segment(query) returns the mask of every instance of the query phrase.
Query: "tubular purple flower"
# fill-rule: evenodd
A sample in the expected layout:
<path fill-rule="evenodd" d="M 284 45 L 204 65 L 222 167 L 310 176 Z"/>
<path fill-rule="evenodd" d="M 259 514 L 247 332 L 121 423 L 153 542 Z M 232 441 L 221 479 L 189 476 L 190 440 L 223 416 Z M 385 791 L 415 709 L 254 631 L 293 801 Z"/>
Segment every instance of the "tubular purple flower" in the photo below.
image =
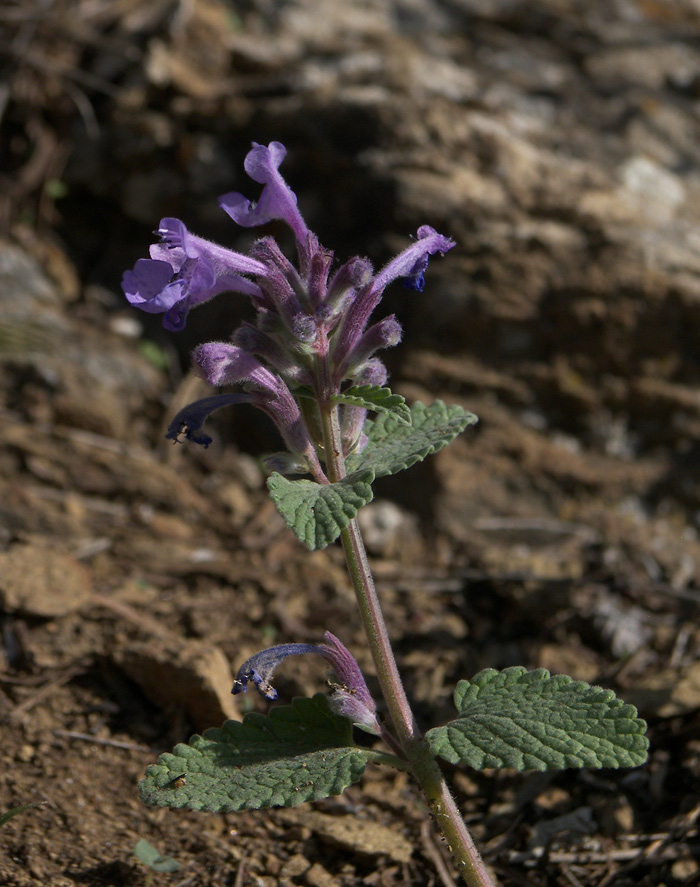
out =
<path fill-rule="evenodd" d="M 360 668 L 356 660 L 339 639 L 330 632 L 325 632 L 326 644 L 319 645 L 318 651 L 331 666 L 340 684 L 332 686 L 334 691 L 330 700 L 331 706 L 335 712 L 349 718 L 356 724 L 368 732 L 378 735 L 381 731 L 376 715 L 376 705 L 368 689 Z"/>
<path fill-rule="evenodd" d="M 284 380 L 269 370 L 253 356 L 232 344 L 221 342 L 213 342 L 198 346 L 193 353 L 193 361 L 203 377 L 212 385 L 243 384 L 253 389 L 248 394 L 248 401 L 265 412 L 274 422 L 292 454 L 304 458 L 309 470 L 320 482 L 326 479 L 297 404 Z"/>
<path fill-rule="evenodd" d="M 245 170 L 253 181 L 264 185 L 260 198 L 255 206 L 241 194 L 236 192 L 227 193 L 219 198 L 220 205 L 231 218 L 243 227 L 252 227 L 264 224 L 274 219 L 284 220 L 292 229 L 301 248 L 306 252 L 308 229 L 298 209 L 296 196 L 279 173 L 279 167 L 286 155 L 286 149 L 280 142 L 274 141 L 267 146 L 254 143 L 245 160 Z"/>
<path fill-rule="evenodd" d="M 346 717 L 366 731 L 377 735 L 382 732 L 376 716 L 376 705 L 370 694 L 358 664 L 352 655 L 334 635 L 327 631 L 325 635 L 326 644 L 313 645 L 296 643 L 282 644 L 262 651 L 249 658 L 238 670 L 232 689 L 234 695 L 247 692 L 247 684 L 252 681 L 261 695 L 270 700 L 277 700 L 278 694 L 271 684 L 273 674 L 278 665 L 289 656 L 315 653 L 321 656 L 331 667 L 340 684 L 332 684 L 333 692 L 329 700 L 331 708 L 339 715 Z"/>
<path fill-rule="evenodd" d="M 270 683 L 273 674 L 278 665 L 286 658 L 291 655 L 299 655 L 319 652 L 318 645 L 291 643 L 276 646 L 262 651 L 254 655 L 243 664 L 238 671 L 231 691 L 233 695 L 247 692 L 247 683 L 252 680 L 260 694 L 270 700 L 275 700 L 279 697 L 277 692 Z"/>
<path fill-rule="evenodd" d="M 264 264 L 255 259 L 222 247 L 191 234 L 180 220 L 164 217 L 157 232 L 163 242 L 150 246 L 151 259 L 138 259 L 133 269 L 125 272 L 122 279 L 122 287 L 128 302 L 149 313 L 164 313 L 163 326 L 176 332 L 184 327 L 189 310 L 225 291 L 238 291 L 257 298 L 262 293 L 256 284 L 240 275 L 246 274 L 265 275 L 268 271 Z"/>
<path fill-rule="evenodd" d="M 267 237 L 256 242 L 251 251 L 254 256 L 266 266 L 266 280 L 260 282 L 267 300 L 289 328 L 296 316 L 309 308 L 303 284 L 298 271 L 282 252 L 274 239 Z"/>
<path fill-rule="evenodd" d="M 384 290 L 389 283 L 398 278 L 407 278 L 415 289 L 420 281 L 422 290 L 423 277 L 430 256 L 439 253 L 443 254 L 456 245 L 454 241 L 438 233 L 429 226 L 422 226 L 417 233 L 417 240 L 390 262 L 367 284 L 361 289 L 353 302 L 348 308 L 335 334 L 334 350 L 335 358 L 338 362 L 345 361 L 357 344 L 364 331 L 370 316 L 380 300 Z"/>
<path fill-rule="evenodd" d="M 178 412 L 171 422 L 165 437 L 178 443 L 180 435 L 184 435 L 188 440 L 203 446 L 206 450 L 212 442 L 212 438 L 201 430 L 204 423 L 211 413 L 223 407 L 235 404 L 252 403 L 253 399 L 251 395 L 242 393 L 211 396 L 191 403 Z"/>

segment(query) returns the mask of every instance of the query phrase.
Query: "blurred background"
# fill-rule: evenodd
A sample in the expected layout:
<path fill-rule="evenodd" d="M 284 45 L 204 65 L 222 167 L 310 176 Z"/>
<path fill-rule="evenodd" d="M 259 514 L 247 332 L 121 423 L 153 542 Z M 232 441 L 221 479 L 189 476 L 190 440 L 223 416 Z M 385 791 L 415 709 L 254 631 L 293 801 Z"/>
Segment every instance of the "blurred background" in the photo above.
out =
<path fill-rule="evenodd" d="M 251 142 L 283 141 L 289 151 L 282 170 L 309 225 L 340 261 L 359 253 L 380 267 L 426 223 L 458 241 L 456 249 L 431 265 L 423 295 L 391 288 L 379 310 L 398 315 L 405 341 L 387 357 L 394 389 L 411 400 L 456 402 L 480 415 L 480 424 L 428 462 L 376 485 L 376 499 L 361 515 L 406 684 L 425 728 L 449 719 L 453 684 L 485 667 L 540 666 L 613 688 L 650 720 L 653 746 L 649 765 L 636 771 L 550 774 L 452 773 L 455 792 L 489 864 L 503 883 L 603 887 L 696 885 L 700 872 L 700 698 L 699 631 L 700 530 L 700 4 L 695 0 L 60 0 L 0 0 L 0 752 L 4 761 L 0 808 L 46 801 L 0 829 L 0 874 L 7 885 L 142 884 L 132 845 L 143 836 L 184 863 L 173 885 L 453 884 L 450 857 L 425 825 L 420 799 L 400 774 L 371 773 L 361 786 L 309 809 L 223 816 L 147 810 L 136 800 L 136 781 L 161 750 L 244 710 L 230 698 L 231 674 L 252 652 L 274 641 L 317 641 L 326 629 L 337 632 L 372 674 L 339 549 L 305 553 L 268 502 L 258 456 L 280 447 L 273 428 L 246 408 L 212 418 L 213 447 L 167 446 L 162 434 L 174 412 L 207 389 L 189 374 L 189 351 L 202 340 L 226 337 L 251 311 L 242 296 L 224 295 L 191 315 L 185 332 L 174 335 L 126 304 L 119 287 L 122 272 L 146 253 L 161 216 L 176 216 L 199 235 L 245 251 L 256 234 L 236 227 L 215 201 L 226 191 L 260 192 L 242 169 Z M 323 689 L 324 676 L 313 664 L 291 663 L 275 683 L 283 700 Z"/>

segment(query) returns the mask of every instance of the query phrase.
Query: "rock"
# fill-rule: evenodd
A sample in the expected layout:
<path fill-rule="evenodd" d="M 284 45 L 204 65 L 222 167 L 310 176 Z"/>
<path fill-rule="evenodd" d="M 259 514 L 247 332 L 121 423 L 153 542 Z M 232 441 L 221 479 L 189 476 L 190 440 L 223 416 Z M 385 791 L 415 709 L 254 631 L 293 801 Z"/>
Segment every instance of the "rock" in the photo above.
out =
<path fill-rule="evenodd" d="M 23 615 L 47 618 L 58 617 L 77 610 L 90 600 L 91 582 L 88 570 L 71 556 L 35 545 L 17 545 L 0 554 L 0 607 L 8 612 L 16 612 Z"/>
<path fill-rule="evenodd" d="M 136 642 L 114 651 L 113 658 L 119 666 L 143 691 L 156 704 L 167 710 L 183 710 L 193 721 L 197 730 L 201 731 L 209 727 L 219 727 L 224 720 L 235 717 L 237 713 L 231 694 L 233 679 L 227 659 L 218 647 L 189 639 L 162 641 L 155 638 L 148 643 Z"/>

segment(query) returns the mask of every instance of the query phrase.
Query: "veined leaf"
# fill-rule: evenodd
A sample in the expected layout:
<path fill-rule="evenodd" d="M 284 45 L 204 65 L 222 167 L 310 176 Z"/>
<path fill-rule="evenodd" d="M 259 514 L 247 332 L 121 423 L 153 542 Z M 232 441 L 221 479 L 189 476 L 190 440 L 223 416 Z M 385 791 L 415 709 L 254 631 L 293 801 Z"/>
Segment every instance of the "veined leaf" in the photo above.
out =
<path fill-rule="evenodd" d="M 278 473 L 272 473 L 267 482 L 271 497 L 290 528 L 305 545 L 312 550 L 325 547 L 334 541 L 362 507 L 373 499 L 371 485 L 375 478 L 397 473 L 443 448 L 478 418 L 457 406 L 447 406 L 439 400 L 427 407 L 418 402 L 410 408 L 411 425 L 391 413 L 385 413 L 364 425 L 369 440 L 362 454 L 349 456 L 345 463 L 349 473 L 343 480 L 333 484 L 320 484 L 307 479 L 291 480 Z"/>
<path fill-rule="evenodd" d="M 471 681 L 460 681 L 453 696 L 460 716 L 446 725 L 428 731 L 426 737 L 433 752 L 453 764 L 462 763 L 477 769 L 511 767 L 516 769 L 615 768 L 642 765 L 647 759 L 648 741 L 645 735 L 646 726 L 634 707 L 616 698 L 613 691 L 588 685 L 563 675 L 553 676 L 544 668 L 528 672 L 524 667 L 512 667 L 500 672 L 492 669 L 483 670 Z"/>
<path fill-rule="evenodd" d="M 336 403 L 342 403 L 364 408 L 379 413 L 391 414 L 401 425 L 411 425 L 411 412 L 403 397 L 393 393 L 390 388 L 370 385 L 362 385 L 349 388 L 340 394 L 333 396 L 332 400 Z"/>
<path fill-rule="evenodd" d="M 209 729 L 201 736 L 195 735 L 188 744 L 178 744 L 172 753 L 161 755 L 157 764 L 150 766 L 139 785 L 140 797 L 147 805 L 219 812 L 280 806 L 292 806 L 338 794 L 360 778 L 368 761 L 383 759 L 381 753 L 353 745 L 351 721 L 332 713 L 326 695 L 318 694 L 312 698 L 296 698 L 291 706 L 273 707 L 268 715 L 249 713 L 240 721 L 227 721 L 221 729 Z"/>
<path fill-rule="evenodd" d="M 307 547 L 313 550 L 323 548 L 337 539 L 341 532 L 356 515 L 360 508 L 370 502 L 373 497 L 371 486 L 374 476 L 370 470 L 356 471 L 335 484 L 320 484 L 307 479 L 290 480 L 278 473 L 273 473 L 268 479 L 267 484 L 272 500 L 290 528 Z"/>
<path fill-rule="evenodd" d="M 442 401 L 436 401 L 428 406 L 418 402 L 411 406 L 411 425 L 406 425 L 389 414 L 382 414 L 375 420 L 366 422 L 364 430 L 369 439 L 362 453 L 350 456 L 345 463 L 348 471 L 372 470 L 376 478 L 394 474 L 411 466 L 443 448 L 470 425 L 478 421 L 477 417 L 456 405 L 447 406 Z"/>

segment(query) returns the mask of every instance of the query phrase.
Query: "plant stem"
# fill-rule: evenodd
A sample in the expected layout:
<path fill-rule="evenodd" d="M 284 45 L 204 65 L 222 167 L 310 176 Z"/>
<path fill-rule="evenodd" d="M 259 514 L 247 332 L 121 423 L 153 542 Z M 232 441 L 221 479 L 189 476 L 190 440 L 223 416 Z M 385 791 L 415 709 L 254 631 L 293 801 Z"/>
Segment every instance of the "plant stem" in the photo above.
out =
<path fill-rule="evenodd" d="M 358 522 L 354 518 L 340 534 L 349 571 L 380 684 L 398 740 L 400 748 L 429 803 L 431 811 L 452 852 L 459 872 L 468 887 L 494 887 L 494 883 L 489 875 L 445 781 L 443 774 L 418 728 L 401 680 L 378 597 Z M 327 472 L 331 483 L 341 480 L 345 475 L 345 470 L 337 408 L 330 404 L 320 404 L 324 435 L 324 444 Z"/>

